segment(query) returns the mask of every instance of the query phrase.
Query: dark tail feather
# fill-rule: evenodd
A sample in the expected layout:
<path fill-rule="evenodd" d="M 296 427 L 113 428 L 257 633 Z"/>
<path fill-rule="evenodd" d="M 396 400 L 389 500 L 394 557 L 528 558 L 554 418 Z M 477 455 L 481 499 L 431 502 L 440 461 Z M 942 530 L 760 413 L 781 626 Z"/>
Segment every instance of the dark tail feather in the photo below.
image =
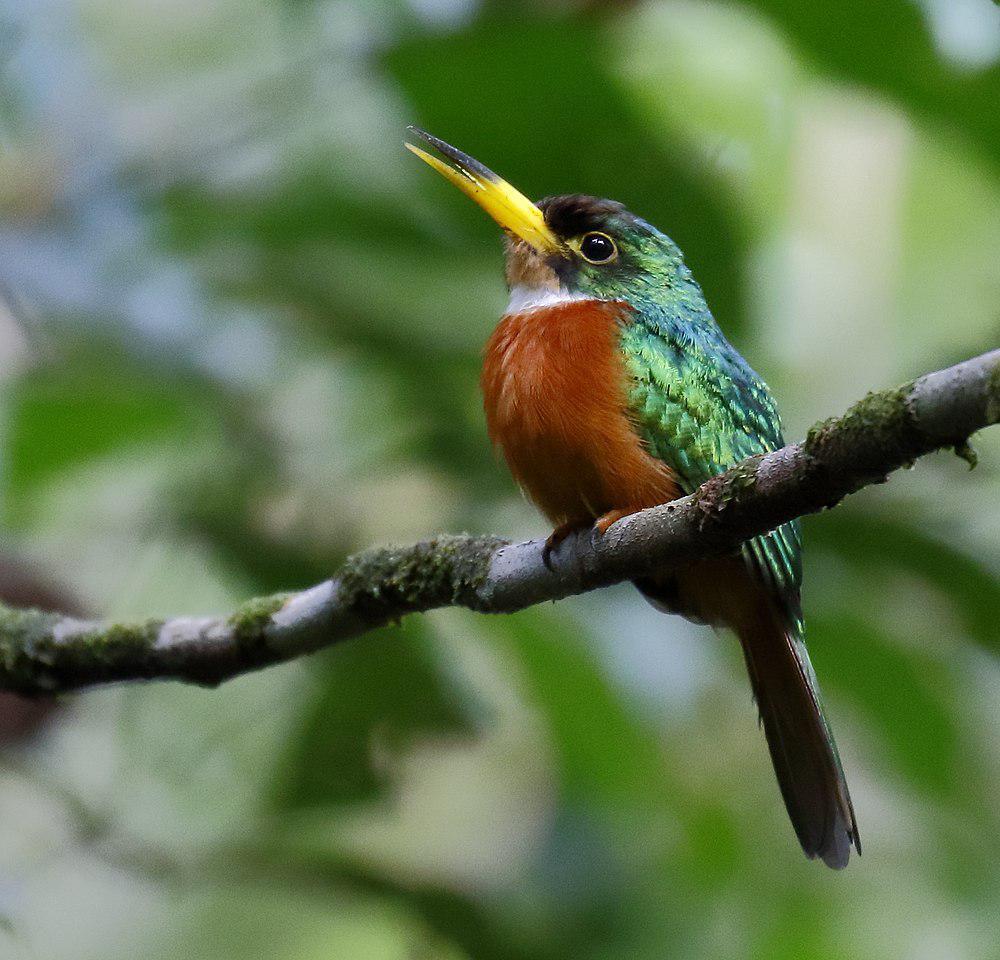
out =
<path fill-rule="evenodd" d="M 820 857 L 830 868 L 844 868 L 848 863 L 851 845 L 861 852 L 855 815 L 833 736 L 824 716 L 815 675 L 798 628 L 790 623 L 769 603 L 756 616 L 743 620 L 737 627 L 760 716 L 785 805 L 804 852 L 811 858 Z"/>

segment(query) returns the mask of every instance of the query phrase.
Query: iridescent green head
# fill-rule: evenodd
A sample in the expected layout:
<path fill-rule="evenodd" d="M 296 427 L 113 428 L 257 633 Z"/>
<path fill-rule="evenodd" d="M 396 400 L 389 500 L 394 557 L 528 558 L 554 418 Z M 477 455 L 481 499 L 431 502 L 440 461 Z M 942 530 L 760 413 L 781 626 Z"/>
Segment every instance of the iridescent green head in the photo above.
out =
<path fill-rule="evenodd" d="M 507 280 L 512 290 L 524 291 L 526 297 L 543 292 L 604 299 L 646 299 L 669 290 L 676 282 L 691 280 L 677 246 L 662 233 L 615 201 L 576 194 L 546 198 L 535 204 L 481 163 L 426 132 L 411 126 L 410 130 L 444 156 L 448 163 L 411 144 L 406 146 L 479 204 L 504 228 L 507 238 Z"/>
<path fill-rule="evenodd" d="M 559 242 L 556 252 L 543 253 L 540 258 L 563 290 L 572 294 L 588 295 L 603 299 L 624 298 L 641 293 L 646 296 L 652 288 L 665 289 L 682 274 L 686 275 L 679 249 L 671 240 L 654 227 L 615 201 L 583 195 L 566 195 L 542 199 L 537 205 L 542 212 L 547 225 Z M 513 279 L 539 254 L 523 241 L 507 241 L 507 270 L 509 279 Z"/>

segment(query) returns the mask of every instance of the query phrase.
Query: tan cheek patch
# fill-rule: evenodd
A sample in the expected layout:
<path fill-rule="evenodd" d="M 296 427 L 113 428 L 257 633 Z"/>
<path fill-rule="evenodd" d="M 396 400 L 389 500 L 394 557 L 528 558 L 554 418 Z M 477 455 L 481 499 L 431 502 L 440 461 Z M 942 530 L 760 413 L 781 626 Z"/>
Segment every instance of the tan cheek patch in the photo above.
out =
<path fill-rule="evenodd" d="M 521 286 L 532 289 L 558 291 L 560 285 L 556 273 L 548 264 L 545 257 L 537 252 L 526 242 L 512 239 L 508 237 L 506 241 L 506 280 L 510 287 Z"/>

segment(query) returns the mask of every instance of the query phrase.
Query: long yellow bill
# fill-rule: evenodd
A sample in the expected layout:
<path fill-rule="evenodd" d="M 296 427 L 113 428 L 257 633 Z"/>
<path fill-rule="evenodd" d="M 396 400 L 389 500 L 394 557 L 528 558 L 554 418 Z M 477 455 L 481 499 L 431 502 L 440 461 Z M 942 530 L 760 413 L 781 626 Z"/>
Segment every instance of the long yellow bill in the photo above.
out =
<path fill-rule="evenodd" d="M 408 130 L 441 153 L 450 164 L 406 141 L 405 146 L 477 203 L 503 228 L 525 241 L 538 251 L 544 253 L 553 252 L 562 247 L 559 239 L 547 225 L 541 210 L 525 196 L 478 161 L 445 142 L 414 126 L 408 126 Z"/>

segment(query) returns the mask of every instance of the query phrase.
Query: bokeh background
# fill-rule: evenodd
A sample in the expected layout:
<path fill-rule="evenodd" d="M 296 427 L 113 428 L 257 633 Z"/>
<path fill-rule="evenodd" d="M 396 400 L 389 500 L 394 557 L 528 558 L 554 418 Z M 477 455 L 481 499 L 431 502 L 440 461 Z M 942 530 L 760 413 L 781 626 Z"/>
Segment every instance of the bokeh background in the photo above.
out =
<path fill-rule="evenodd" d="M 463 0 L 0 0 L 0 422 L 4 597 L 118 617 L 225 612 L 246 596 L 318 582 L 351 550 L 461 530 L 525 537 L 547 532 L 492 457 L 476 388 L 480 347 L 505 303 L 497 231 L 481 212 L 401 149 L 405 125 L 414 121 L 479 157 L 531 195 L 581 191 L 619 198 L 679 241 L 725 330 L 776 390 L 790 438 L 864 394 L 997 346 L 1000 341 L 1000 8 L 987 0 L 805 0 L 503 3 Z M 979 469 L 941 453 L 805 525 L 807 630 L 857 804 L 866 854 L 839 875 L 802 858 L 778 796 L 736 643 L 652 610 L 624 586 L 501 619 L 448 610 L 210 692 L 167 684 L 106 689 L 27 710 L 6 700 L 0 713 L 0 956 L 50 960 L 194 958 L 293 960 L 590 960 L 618 958 L 996 960 L 1000 945 L 1000 431 L 979 438 Z"/>

